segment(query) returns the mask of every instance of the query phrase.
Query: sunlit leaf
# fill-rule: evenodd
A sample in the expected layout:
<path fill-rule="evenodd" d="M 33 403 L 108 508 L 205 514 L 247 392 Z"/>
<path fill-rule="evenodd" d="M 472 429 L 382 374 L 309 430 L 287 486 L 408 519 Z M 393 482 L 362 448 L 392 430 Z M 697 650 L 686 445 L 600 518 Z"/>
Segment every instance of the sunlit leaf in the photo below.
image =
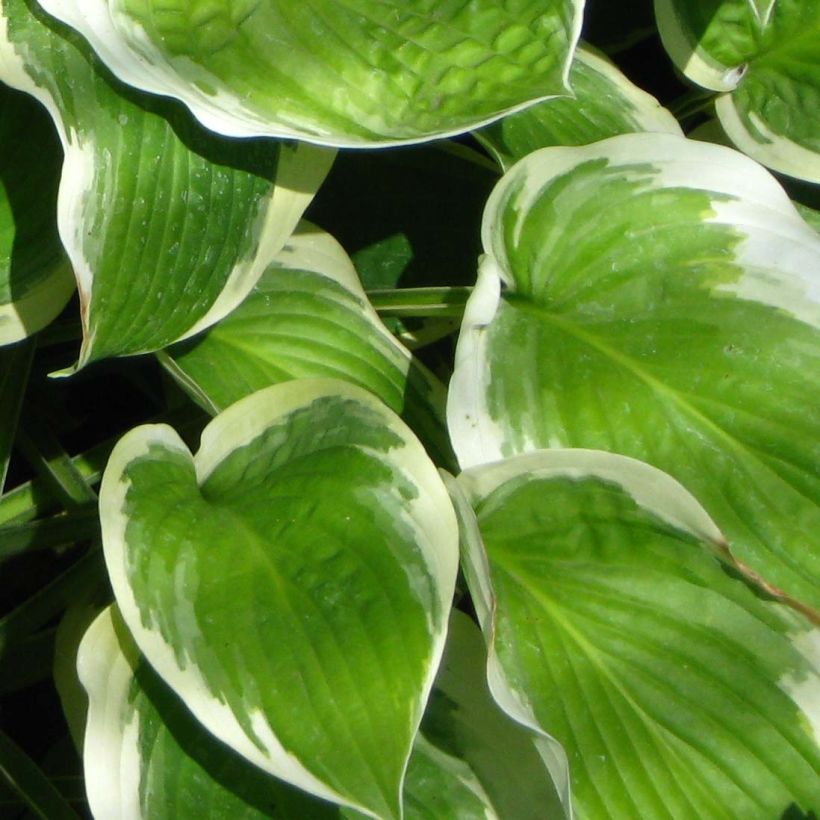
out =
<path fill-rule="evenodd" d="M 286 245 L 239 308 L 203 335 L 169 349 L 162 360 L 181 384 L 212 412 L 217 412 L 241 398 L 270 385 L 297 378 L 314 377 L 340 378 L 371 391 L 408 422 L 439 458 L 451 459 L 450 450 L 443 428 L 445 395 L 443 386 L 388 332 L 367 300 L 349 257 L 331 236 L 306 224 Z"/>
<path fill-rule="evenodd" d="M 0 85 L 0 345 L 17 342 L 49 324 L 65 306 L 74 290 L 74 278 L 58 237 L 56 215 L 57 187 L 60 176 L 60 155 L 59 144 L 51 122 L 41 106 L 27 96 Z"/>
<path fill-rule="evenodd" d="M 658 25 L 665 46 L 677 66 L 695 83 L 724 93 L 717 99 L 716 108 L 722 125 L 735 145 L 754 158 L 774 169 L 799 178 L 820 182 L 820 3 L 811 0 L 655 0 Z"/>
<path fill-rule="evenodd" d="M 820 263 L 820 236 L 804 223 L 781 188 L 759 165 L 730 149 L 666 135 L 624 135 L 583 148 L 548 148 L 527 157 L 504 178 L 489 200 L 482 231 L 487 254 L 465 315 L 448 403 L 449 427 L 458 458 L 464 467 L 539 448 L 582 447 L 614 451 L 646 461 L 670 473 L 698 498 L 728 538 L 730 548 L 746 572 L 817 609 L 820 605 L 820 508 L 820 418 L 814 401 L 820 347 L 817 273 Z"/>
<path fill-rule="evenodd" d="M 43 0 L 43 7 L 84 34 L 113 73 L 133 86 L 182 99 L 206 126 L 224 135 L 295 137 L 322 144 L 343 146 L 420 141 L 466 130 L 534 100 L 565 93 L 564 75 L 581 23 L 582 0 L 524 0 L 513 7 L 495 0 L 474 0 L 468 4 L 421 0 L 375 4 L 369 0 L 318 0 L 310 5 L 279 0 L 250 0 L 193 4 L 171 0 L 95 0 L 91 3 Z"/>
<path fill-rule="evenodd" d="M 764 600 L 714 557 L 722 535 L 695 499 L 670 477 L 642 463 L 604 452 L 567 450 L 534 453 L 466 471 L 457 479 L 475 510 L 478 527 L 466 551 L 464 566 L 490 646 L 489 680 L 500 703 L 519 719 L 535 722 L 562 743 L 569 758 L 574 806 L 578 817 L 782 817 L 789 811 L 816 812 L 820 807 L 820 650 L 820 634 L 790 609 Z"/>
<path fill-rule="evenodd" d="M 476 133 L 477 138 L 488 147 L 505 169 L 523 157 L 539 148 L 558 145 L 583 145 L 620 134 L 643 131 L 682 134 L 681 129 L 674 117 L 651 96 L 633 84 L 614 64 L 589 46 L 578 46 L 570 70 L 570 83 L 575 97 L 549 100 L 508 116 Z"/>
<path fill-rule="evenodd" d="M 83 639 L 78 659 L 79 673 L 90 698 L 84 747 L 85 780 L 90 809 L 97 820 L 115 817 L 127 820 L 195 817 L 228 818 L 239 820 L 334 818 L 338 813 L 332 805 L 314 799 L 262 772 L 222 744 L 205 730 L 139 654 L 115 608 L 109 607 L 94 621 Z"/>
<path fill-rule="evenodd" d="M 195 458 L 168 426 L 143 426 L 124 436 L 111 456 L 101 487 L 100 504 L 106 561 L 119 607 L 142 652 L 208 730 L 258 766 L 310 792 L 383 818 L 398 817 L 404 770 L 442 652 L 457 563 L 457 526 L 446 488 L 417 440 L 400 419 L 368 392 L 336 380 L 298 380 L 266 388 L 231 406 L 208 425 Z"/>
<path fill-rule="evenodd" d="M 118 84 L 104 69 L 81 38 L 23 0 L 2 0 L 0 7 L 0 79 L 37 97 L 51 113 L 61 137 L 65 155 L 58 205 L 59 232 L 73 267 L 79 289 L 84 335 L 79 365 L 101 357 L 154 350 L 202 329 L 228 313 L 247 294 L 274 254 L 281 248 L 328 169 L 332 153 L 311 147 L 225 140 L 206 132 L 176 103 L 159 101 Z"/>

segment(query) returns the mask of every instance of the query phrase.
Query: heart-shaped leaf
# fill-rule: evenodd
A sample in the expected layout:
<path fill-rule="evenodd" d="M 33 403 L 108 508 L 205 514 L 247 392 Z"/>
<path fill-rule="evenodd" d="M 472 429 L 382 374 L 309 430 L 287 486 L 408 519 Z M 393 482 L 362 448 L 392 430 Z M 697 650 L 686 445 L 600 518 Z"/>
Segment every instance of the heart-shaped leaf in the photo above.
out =
<path fill-rule="evenodd" d="M 89 695 L 86 740 L 84 744 L 85 777 L 91 813 L 98 818 L 181 818 L 199 814 L 215 818 L 303 820 L 362 817 L 362 813 L 317 799 L 261 771 L 215 739 L 197 721 L 140 654 L 114 606 L 108 609 L 88 628 L 76 657 L 79 672 Z M 406 820 L 443 816 L 482 820 L 495 816 L 480 785 L 466 763 L 446 754 L 418 735 L 409 764 L 402 798 Z"/>
<path fill-rule="evenodd" d="M 530 155 L 507 174 L 492 194 L 485 213 L 483 239 L 487 254 L 465 314 L 448 402 L 448 423 L 457 455 L 463 468 L 539 448 L 580 447 L 607 450 L 638 458 L 670 473 L 697 497 L 721 528 L 744 571 L 820 610 L 819 415 L 813 402 L 820 345 L 817 275 L 820 264 L 820 237 L 800 219 L 783 190 L 759 165 L 731 149 L 659 134 L 634 134 L 579 148 L 548 148 Z"/>
<path fill-rule="evenodd" d="M 17 342 L 43 328 L 54 319 L 65 306 L 74 290 L 74 278 L 58 236 L 56 218 L 57 187 L 59 180 L 60 152 L 57 138 L 51 123 L 42 108 L 31 98 L 0 85 L 0 345 Z"/>
<path fill-rule="evenodd" d="M 328 169 L 333 153 L 305 146 L 223 140 L 205 131 L 178 105 L 139 94 L 114 80 L 81 38 L 23 0 L 1 0 L 0 5 L 0 79 L 37 97 L 49 110 L 61 136 L 65 155 L 58 205 L 59 233 L 73 266 L 80 294 L 84 336 L 79 365 L 107 356 L 155 350 L 210 325 L 239 304 L 288 237 Z"/>
<path fill-rule="evenodd" d="M 549 100 L 510 115 L 479 131 L 475 135 L 495 156 L 505 170 L 518 160 L 539 148 L 558 145 L 583 145 L 621 134 L 641 131 L 682 134 L 679 124 L 669 111 L 661 106 L 656 99 L 636 86 L 611 62 L 590 46 L 578 45 L 570 69 L 570 83 L 575 97 Z"/>
<path fill-rule="evenodd" d="M 778 171 L 820 183 L 820 3 L 809 0 L 655 0 L 658 27 L 665 46 L 677 66 L 695 83 L 724 93 L 717 99 L 716 108 L 722 125 L 735 145 L 752 157 Z"/>
<path fill-rule="evenodd" d="M 820 810 L 820 718 L 820 633 L 788 608 L 764 600 L 716 560 L 713 551 L 720 543 L 721 534 L 692 496 L 668 475 L 632 459 L 596 451 L 566 450 L 534 453 L 466 471 L 457 480 L 476 514 L 468 535 L 464 566 L 490 648 L 489 681 L 498 701 L 520 720 L 537 724 L 563 744 L 569 759 L 574 804 L 580 817 L 780 817 L 790 810 Z"/>
<path fill-rule="evenodd" d="M 442 651 L 457 564 L 458 533 L 454 513 L 442 481 L 418 441 L 398 417 L 366 391 L 335 380 L 299 380 L 276 385 L 237 402 L 209 423 L 195 458 L 168 426 L 146 426 L 130 432 L 115 448 L 102 481 L 100 504 L 105 557 L 119 607 L 142 652 L 208 730 L 260 767 L 310 792 L 381 817 L 399 817 L 401 785 L 411 747 Z"/>
<path fill-rule="evenodd" d="M 369 304 L 348 255 L 330 235 L 306 223 L 292 237 L 239 308 L 202 335 L 170 348 L 160 359 L 191 394 L 211 412 L 217 412 L 241 398 L 270 385 L 297 378 L 316 377 L 340 378 L 371 391 L 408 422 L 438 460 L 448 463 L 453 459 L 443 426 L 445 398 L 444 386 L 391 335 Z"/>
<path fill-rule="evenodd" d="M 283 0 L 244 0 L 237 2 L 184 3 L 179 0 L 94 0 L 90 2 L 40 0 L 49 12 L 80 31 L 117 76 L 138 88 L 182 99 L 208 128 L 228 135 L 294 137 L 317 143 L 342 146 L 421 141 L 470 129 L 537 99 L 566 93 L 565 74 L 581 24 L 582 0 L 524 0 L 513 7 L 495 0 L 448 4 L 433 0 L 406 0 L 400 3 L 374 3 L 370 0 L 317 0 L 309 5 Z"/>

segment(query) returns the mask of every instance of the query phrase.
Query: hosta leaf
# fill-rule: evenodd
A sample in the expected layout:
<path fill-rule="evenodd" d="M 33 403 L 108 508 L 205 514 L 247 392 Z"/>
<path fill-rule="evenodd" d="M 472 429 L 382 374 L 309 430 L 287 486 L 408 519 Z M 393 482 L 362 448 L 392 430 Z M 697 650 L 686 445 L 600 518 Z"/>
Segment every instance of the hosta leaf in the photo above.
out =
<path fill-rule="evenodd" d="M 816 391 L 820 346 L 817 278 L 820 237 L 800 219 L 784 192 L 760 166 L 733 150 L 666 135 L 625 135 L 583 148 L 548 148 L 529 156 L 504 177 L 488 203 L 482 233 L 487 254 L 465 314 L 448 403 L 448 421 L 458 459 L 466 467 L 539 448 L 581 447 L 614 451 L 646 461 L 671 474 L 698 498 L 726 535 L 733 553 L 750 572 L 815 608 L 820 607 L 819 413 L 810 398 Z"/>
<path fill-rule="evenodd" d="M 98 818 L 181 818 L 199 815 L 216 818 L 275 818 L 286 820 L 316 818 L 363 817 L 358 811 L 340 808 L 292 787 L 256 768 L 218 741 L 204 729 L 141 656 L 114 606 L 101 614 L 84 636 L 77 665 L 90 697 L 85 748 L 85 775 L 91 811 Z M 404 818 L 436 817 L 485 818 L 493 815 L 483 791 L 466 765 L 447 755 L 419 736 L 409 763 L 404 792 Z"/>
<path fill-rule="evenodd" d="M 128 433 L 113 452 L 101 486 L 100 505 L 105 556 L 117 602 L 142 652 L 208 730 L 260 767 L 312 793 L 385 817 L 398 817 L 401 780 L 442 649 L 457 563 L 457 525 L 445 488 L 419 443 L 399 418 L 367 392 L 335 379 L 285 382 L 254 394 L 225 410 L 204 430 L 201 449 L 194 458 L 170 427 L 149 425 Z"/>
<path fill-rule="evenodd" d="M 220 139 L 200 128 L 178 104 L 162 103 L 128 89 L 111 78 L 82 39 L 23 0 L 1 0 L 0 79 L 31 94 L 45 104 L 60 131 L 65 156 L 58 206 L 59 231 L 77 277 L 85 333 L 79 364 L 103 357 L 153 350 L 191 334 L 221 318 L 241 301 L 290 233 L 327 170 L 332 154 L 313 148 Z"/>
<path fill-rule="evenodd" d="M 468 763 L 499 817 L 532 820 L 569 816 L 568 772 L 566 758 L 555 742 L 538 731 L 511 720 L 492 699 L 486 680 L 487 653 L 480 630 L 467 616 L 457 610 L 452 610 L 446 649 L 422 726 L 424 736 L 451 755 Z M 558 787 L 551 781 L 547 766 L 553 768 Z M 562 807 L 562 796 L 567 806 Z"/>
<path fill-rule="evenodd" d="M 443 752 L 420 735 L 416 739 L 408 768 L 403 804 L 405 820 L 434 820 L 438 818 L 449 817 L 467 820 L 496 820 L 496 815 L 485 792 L 474 773 L 466 763 Z"/>
<path fill-rule="evenodd" d="M 410 0 L 375 4 L 370 0 L 319 0 L 309 5 L 281 0 L 244 0 L 238 3 L 141 0 L 43 0 L 42 6 L 87 37 L 99 55 L 118 77 L 140 88 L 182 99 L 208 128 L 228 135 L 294 137 L 322 144 L 346 146 L 423 140 L 466 130 L 534 100 L 565 93 L 564 75 L 581 23 L 582 0 L 523 0 L 512 7 L 497 0 L 474 0 L 469 3 L 442 3 L 437 0 Z"/>
<path fill-rule="evenodd" d="M 542 147 L 558 145 L 582 145 L 625 133 L 646 131 L 683 134 L 677 120 L 651 96 L 633 84 L 613 63 L 588 46 L 579 46 L 574 55 L 570 70 L 570 83 L 575 97 L 549 100 L 512 114 L 476 133 L 477 137 L 494 155 L 506 170 L 517 160 Z"/>
<path fill-rule="evenodd" d="M 343 379 L 371 391 L 408 422 L 440 458 L 451 459 L 450 447 L 443 429 L 445 395 L 443 386 L 388 332 L 367 300 L 350 259 L 333 237 L 307 224 L 292 237 L 239 308 L 203 335 L 174 346 L 162 358 L 169 370 L 212 412 L 217 412 L 250 393 L 276 383 L 303 377 L 329 377 Z"/>
<path fill-rule="evenodd" d="M 658 25 L 665 46 L 677 66 L 695 83 L 724 93 L 717 99 L 716 108 L 722 125 L 733 142 L 747 154 L 774 169 L 799 178 L 820 182 L 820 3 L 811 0 L 655 0 Z"/>
<path fill-rule="evenodd" d="M 92 814 L 98 819 L 117 817 L 123 820 L 202 817 L 246 820 L 308 818 L 332 818 L 339 815 L 333 806 L 291 788 L 250 764 L 207 733 L 140 655 L 114 607 L 109 607 L 94 621 L 81 643 L 77 667 L 90 699 L 84 747 L 84 764 L 86 789 Z"/>
<path fill-rule="evenodd" d="M 820 634 L 790 609 L 765 601 L 717 561 L 712 551 L 720 542 L 720 533 L 694 498 L 670 477 L 642 463 L 609 453 L 572 450 L 534 453 L 466 471 L 457 479 L 475 509 L 480 536 L 471 538 L 464 564 L 472 592 L 482 601 L 483 627 L 491 645 L 490 680 L 500 701 L 516 715 L 530 718 L 561 742 L 569 757 L 574 807 L 578 817 L 647 817 L 774 818 L 798 807 L 804 812 L 820 810 L 820 675 Z"/>
<path fill-rule="evenodd" d="M 56 221 L 57 185 L 59 181 L 60 155 L 59 142 L 47 116 L 37 102 L 0 84 L 0 345 L 17 342 L 46 326 L 65 306 L 74 290 L 74 277 L 59 240 Z"/>

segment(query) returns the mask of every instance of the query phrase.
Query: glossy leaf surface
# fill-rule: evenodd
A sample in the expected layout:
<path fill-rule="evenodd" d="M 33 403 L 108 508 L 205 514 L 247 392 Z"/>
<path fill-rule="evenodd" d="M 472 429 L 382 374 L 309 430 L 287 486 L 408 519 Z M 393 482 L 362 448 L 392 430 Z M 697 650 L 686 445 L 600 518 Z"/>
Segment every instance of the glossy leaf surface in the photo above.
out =
<path fill-rule="evenodd" d="M 60 134 L 65 155 L 58 205 L 58 228 L 78 282 L 84 331 L 80 365 L 97 358 L 155 350 L 211 324 L 239 303 L 290 234 L 330 164 L 331 154 L 315 148 L 225 141 L 201 129 L 178 104 L 160 102 L 116 83 L 80 37 L 23 0 L 3 0 L 0 10 L 0 79 L 37 97 L 50 112 Z"/>
<path fill-rule="evenodd" d="M 442 651 L 457 562 L 457 527 L 449 498 L 436 470 L 409 429 L 372 395 L 338 380 L 300 380 L 270 387 L 236 403 L 209 424 L 194 458 L 170 427 L 146 425 L 131 432 L 117 445 L 102 481 L 100 503 L 106 561 L 119 607 L 142 652 L 208 729 L 256 765 L 310 792 L 382 817 L 398 816 L 405 766 Z"/>
<path fill-rule="evenodd" d="M 0 345 L 17 342 L 41 329 L 53 320 L 66 304 L 74 290 L 74 278 L 59 239 L 56 220 L 57 187 L 60 175 L 60 153 L 58 141 L 48 117 L 39 105 L 27 96 L 0 85 Z"/>
<path fill-rule="evenodd" d="M 721 124 L 734 143 L 747 154 L 777 171 L 820 183 L 820 3 L 811 0 L 656 0 L 657 21 L 664 44 L 673 60 L 689 79 L 701 86 L 723 92 L 716 105 Z"/>
<path fill-rule="evenodd" d="M 633 84 L 615 65 L 594 49 L 581 45 L 575 52 L 570 70 L 570 83 L 575 97 L 549 100 L 512 114 L 476 133 L 477 138 L 486 145 L 505 169 L 528 154 L 540 148 L 558 145 L 582 145 L 625 133 L 648 131 L 681 134 L 681 129 L 674 117 L 651 96 Z"/>
<path fill-rule="evenodd" d="M 465 314 L 448 404 L 449 427 L 457 455 L 464 468 L 539 448 L 580 447 L 613 451 L 644 460 L 670 473 L 698 498 L 720 527 L 744 570 L 816 609 L 820 606 L 819 415 L 808 397 L 814 394 L 820 344 L 817 275 L 820 264 L 820 237 L 800 219 L 781 187 L 759 166 L 733 150 L 665 135 L 624 135 L 585 148 L 545 148 L 516 165 L 490 196 L 482 231 L 487 254 Z"/>
<path fill-rule="evenodd" d="M 237 400 L 267 386 L 296 378 L 319 377 L 339 378 L 371 391 L 406 420 L 440 458 L 451 459 L 450 448 L 443 432 L 445 394 L 443 386 L 388 332 L 367 300 L 348 255 L 330 235 L 306 224 L 286 245 L 239 308 L 201 336 L 169 349 L 162 360 L 181 384 L 211 412 L 217 412 Z"/>
<path fill-rule="evenodd" d="M 492 698 L 486 679 L 487 650 L 480 630 L 470 618 L 458 610 L 451 612 L 447 646 L 422 726 L 423 735 L 439 748 L 468 763 L 499 817 L 532 820 L 569 816 L 569 775 L 565 757 L 553 741 L 542 733 L 511 719 Z M 549 776 L 551 766 L 557 783 Z"/>
<path fill-rule="evenodd" d="M 90 697 L 85 757 L 90 807 L 95 817 L 142 818 L 175 818 L 199 815 L 216 818 L 295 820 L 330 820 L 341 817 L 363 817 L 361 813 L 317 799 L 259 770 L 215 739 L 196 720 L 139 653 L 115 607 L 101 613 L 84 637 L 78 659 L 79 670 Z M 455 816 L 465 819 L 494 817 L 485 795 L 467 765 L 439 751 L 422 737 L 417 738 L 410 761 L 403 796 L 405 819 L 410 820 L 439 816 Z"/>
<path fill-rule="evenodd" d="M 421 141 L 466 130 L 534 100 L 565 93 L 565 71 L 581 26 L 581 0 L 523 0 L 512 7 L 497 0 L 440 3 L 436 0 L 408 0 L 375 4 L 368 0 L 320 0 L 310 5 L 278 0 L 246 0 L 240 3 L 217 2 L 202 4 L 148 0 L 95 0 L 91 3 L 44 0 L 43 7 L 83 33 L 116 76 L 137 87 L 183 100 L 207 127 L 226 135 L 294 137 L 322 144 L 345 146 Z"/>
<path fill-rule="evenodd" d="M 490 682 L 497 699 L 519 719 L 536 723 L 562 743 L 567 752 L 577 817 L 779 817 L 788 811 L 814 812 L 820 807 L 819 634 L 788 608 L 767 601 L 722 566 L 712 553 L 721 535 L 694 498 L 670 477 L 642 463 L 598 451 L 563 450 L 535 453 L 467 471 L 457 479 L 475 510 L 478 525 L 465 556 L 465 569 L 490 646 Z"/>

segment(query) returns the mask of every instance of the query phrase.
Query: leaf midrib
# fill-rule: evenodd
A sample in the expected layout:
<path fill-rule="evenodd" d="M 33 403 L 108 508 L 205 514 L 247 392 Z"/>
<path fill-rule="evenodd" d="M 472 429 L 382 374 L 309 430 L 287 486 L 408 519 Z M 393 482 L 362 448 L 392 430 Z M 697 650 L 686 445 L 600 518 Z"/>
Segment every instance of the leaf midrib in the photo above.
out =
<path fill-rule="evenodd" d="M 800 491 L 757 457 L 749 447 L 723 427 L 716 423 L 690 402 L 678 391 L 653 376 L 640 367 L 631 357 L 615 349 L 603 342 L 593 334 L 584 330 L 574 323 L 530 300 L 514 294 L 508 294 L 506 298 L 512 307 L 534 314 L 541 320 L 551 324 L 593 348 L 641 380 L 657 394 L 689 415 L 723 440 L 743 458 L 750 460 L 785 484 L 796 493 Z M 798 465 L 790 465 L 797 469 L 803 469 Z"/>

